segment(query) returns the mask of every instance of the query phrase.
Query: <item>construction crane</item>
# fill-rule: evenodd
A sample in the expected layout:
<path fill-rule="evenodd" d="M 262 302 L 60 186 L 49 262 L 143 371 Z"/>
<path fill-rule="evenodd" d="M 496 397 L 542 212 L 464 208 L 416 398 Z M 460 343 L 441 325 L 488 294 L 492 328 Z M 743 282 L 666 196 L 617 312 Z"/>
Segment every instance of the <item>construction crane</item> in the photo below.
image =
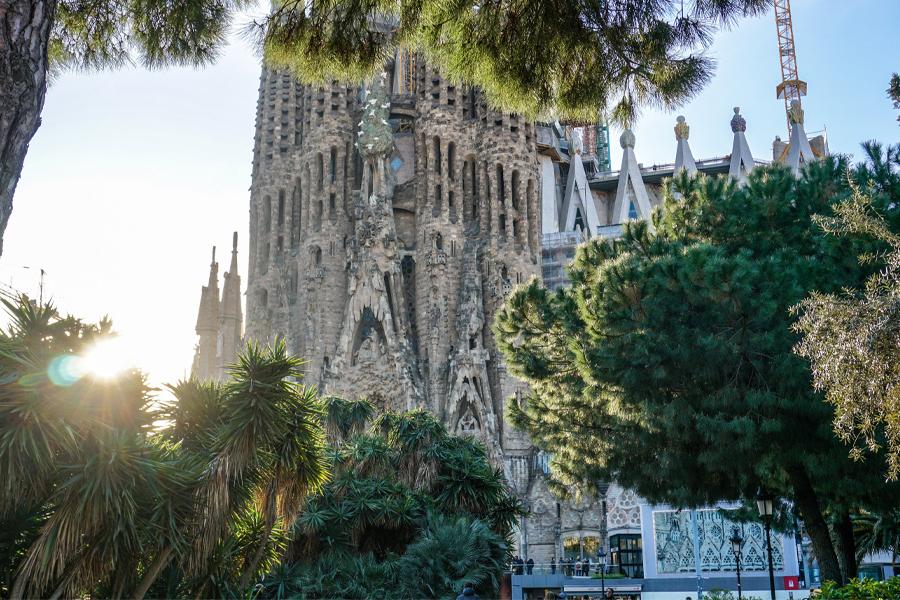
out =
<path fill-rule="evenodd" d="M 801 103 L 801 97 L 807 94 L 807 83 L 799 79 L 793 33 L 790 0 L 774 0 L 774 7 L 782 80 L 776 87 L 776 94 L 779 99 L 783 99 L 785 104 L 785 114 L 789 134 L 791 129 L 791 122 L 787 115 L 791 101 L 796 100 Z"/>

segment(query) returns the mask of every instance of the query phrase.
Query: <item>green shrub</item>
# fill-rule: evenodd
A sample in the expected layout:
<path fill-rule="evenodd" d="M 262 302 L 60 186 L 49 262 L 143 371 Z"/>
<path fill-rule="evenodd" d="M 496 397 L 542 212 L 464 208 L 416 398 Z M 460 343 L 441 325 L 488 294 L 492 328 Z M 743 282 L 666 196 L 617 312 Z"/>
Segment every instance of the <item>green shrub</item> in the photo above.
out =
<path fill-rule="evenodd" d="M 839 586 L 832 582 L 826 582 L 815 596 L 816 600 L 893 600 L 900 599 L 900 577 L 893 577 L 884 581 L 877 581 L 869 579 L 854 579 L 848 584 L 844 586 Z"/>

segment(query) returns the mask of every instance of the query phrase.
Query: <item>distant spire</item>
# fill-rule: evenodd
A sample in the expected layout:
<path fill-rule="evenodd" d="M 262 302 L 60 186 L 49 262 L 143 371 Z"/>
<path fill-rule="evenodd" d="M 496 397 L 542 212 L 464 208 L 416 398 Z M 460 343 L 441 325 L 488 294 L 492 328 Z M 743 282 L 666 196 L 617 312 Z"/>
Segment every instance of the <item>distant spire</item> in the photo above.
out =
<path fill-rule="evenodd" d="M 237 256 L 238 232 L 233 232 L 233 246 L 230 266 L 229 269 L 229 273 L 232 273 L 236 275 L 238 271 Z"/>
<path fill-rule="evenodd" d="M 684 116 L 678 116 L 676 125 L 674 129 L 677 142 L 677 146 L 674 172 L 676 173 L 683 169 L 687 171 L 690 175 L 697 172 L 697 167 L 688 143 L 689 133 L 690 128 L 686 121 Z"/>
<path fill-rule="evenodd" d="M 795 174 L 799 174 L 801 166 L 808 162 L 817 160 L 810 145 L 804 127 L 804 112 L 798 100 L 792 100 L 788 112 L 788 119 L 791 124 L 791 128 L 790 137 L 785 164 L 791 168 Z"/>
<path fill-rule="evenodd" d="M 204 379 L 213 378 L 217 375 L 215 371 L 216 351 L 216 338 L 219 322 L 219 299 L 218 276 L 218 265 L 215 259 L 215 246 L 213 246 L 208 282 L 207 286 L 202 286 L 195 331 L 199 337 L 192 375 Z"/>
<path fill-rule="evenodd" d="M 235 231 L 231 239 L 231 263 L 225 276 L 225 281 L 222 287 L 221 317 L 219 319 L 219 336 L 221 341 L 217 350 L 216 367 L 220 378 L 225 377 L 228 367 L 236 361 L 241 348 L 241 340 L 244 335 L 244 315 L 241 309 L 241 277 L 238 273 L 237 254 L 237 232 Z"/>
<path fill-rule="evenodd" d="M 211 260 L 209 278 L 208 280 L 210 288 L 217 287 L 218 283 L 217 282 L 218 266 L 215 255 L 216 253 L 216 248 L 214 245 L 212 248 L 212 256 Z"/>
<path fill-rule="evenodd" d="M 223 319 L 242 320 L 240 282 L 240 277 L 238 273 L 238 253 L 237 248 L 238 232 L 233 232 L 233 245 L 229 270 L 224 276 L 224 281 L 222 294 L 221 313 Z"/>
<path fill-rule="evenodd" d="M 649 197 L 645 187 L 634 151 L 635 137 L 631 129 L 626 129 L 620 137 L 620 143 L 623 149 L 623 155 L 612 216 L 612 224 L 619 224 L 635 218 L 651 219 L 651 207 Z"/>
<path fill-rule="evenodd" d="M 746 120 L 740 115 L 740 107 L 734 107 L 734 115 L 730 122 L 734 137 L 729 169 L 729 176 L 740 182 L 745 181 L 747 176 L 754 167 L 754 161 L 745 136 L 746 126 Z"/>

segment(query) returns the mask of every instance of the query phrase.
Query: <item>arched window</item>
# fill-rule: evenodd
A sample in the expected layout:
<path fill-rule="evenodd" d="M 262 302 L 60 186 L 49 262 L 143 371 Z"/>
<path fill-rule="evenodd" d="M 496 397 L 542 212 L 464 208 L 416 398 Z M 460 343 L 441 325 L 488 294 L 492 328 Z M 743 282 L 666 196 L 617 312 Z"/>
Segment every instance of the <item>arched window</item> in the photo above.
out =
<path fill-rule="evenodd" d="M 443 251 L 443 238 L 441 234 L 437 233 L 435 236 L 435 249 L 439 251 Z"/>
<path fill-rule="evenodd" d="M 506 202 L 504 173 L 503 166 L 498 164 L 496 167 L 496 174 L 498 187 L 499 197 L 499 203 L 502 207 Z"/>
<path fill-rule="evenodd" d="M 322 252 L 321 248 L 317 246 L 313 246 L 312 250 L 311 252 L 314 266 L 318 267 L 321 266 L 322 260 Z"/>
<path fill-rule="evenodd" d="M 285 220 L 285 194 L 284 190 L 279 190 L 278 195 L 277 223 L 279 228 L 283 227 Z"/>

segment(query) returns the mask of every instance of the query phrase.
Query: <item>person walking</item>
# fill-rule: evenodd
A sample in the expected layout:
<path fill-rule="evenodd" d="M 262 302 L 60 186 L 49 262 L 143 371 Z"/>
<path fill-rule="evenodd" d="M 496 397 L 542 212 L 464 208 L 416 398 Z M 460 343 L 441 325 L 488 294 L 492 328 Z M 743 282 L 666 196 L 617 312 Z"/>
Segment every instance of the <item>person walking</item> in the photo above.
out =
<path fill-rule="evenodd" d="M 479 596 L 475 592 L 474 588 L 471 583 L 466 583 L 461 593 L 457 596 L 456 600 L 479 600 Z"/>

